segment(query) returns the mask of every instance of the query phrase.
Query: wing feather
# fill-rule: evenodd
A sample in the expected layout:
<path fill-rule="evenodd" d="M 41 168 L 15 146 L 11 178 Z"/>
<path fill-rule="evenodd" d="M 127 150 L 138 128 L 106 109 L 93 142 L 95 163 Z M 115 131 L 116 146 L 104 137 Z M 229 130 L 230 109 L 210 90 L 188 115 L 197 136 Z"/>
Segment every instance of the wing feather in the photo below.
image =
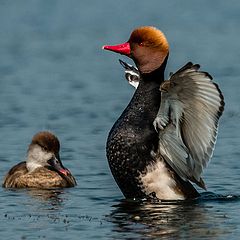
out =
<path fill-rule="evenodd" d="M 170 86 L 166 94 L 162 93 L 162 96 L 167 97 L 170 102 L 170 105 L 181 106 L 182 110 L 182 115 L 179 122 L 179 126 L 176 126 L 176 130 L 179 127 L 181 131 L 181 139 L 174 141 L 168 138 L 170 133 L 163 132 L 160 131 L 160 148 L 163 148 L 168 157 L 165 157 L 176 172 L 181 173 L 181 177 L 184 179 L 188 178 L 189 179 L 193 178 L 200 182 L 202 181 L 200 177 L 204 168 L 206 167 L 212 155 L 216 141 L 218 128 L 218 121 L 223 111 L 224 105 L 223 96 L 217 84 L 212 82 L 212 78 L 208 73 L 199 71 L 200 65 L 196 64 L 188 63 L 169 78 Z M 176 149 L 180 150 L 176 147 L 177 142 L 181 148 L 185 150 L 188 155 L 187 165 L 182 163 L 186 163 L 185 155 L 181 154 L 177 154 Z M 175 111 L 174 108 L 170 107 L 171 111 Z M 174 118 L 170 120 L 174 122 Z M 175 121 L 176 125 L 179 121 Z M 171 134 L 174 135 L 171 129 Z"/>
<path fill-rule="evenodd" d="M 192 180 L 201 187 L 205 189 L 205 185 L 201 177 L 202 171 L 207 165 L 213 153 L 217 137 L 219 119 L 224 109 L 224 101 L 223 96 L 217 84 L 212 81 L 212 77 L 207 72 L 199 71 L 200 65 L 189 62 L 175 73 L 170 75 L 170 79 L 164 82 L 168 82 L 167 87 L 167 93 L 162 92 L 161 106 L 154 122 L 154 127 L 160 129 L 159 134 L 159 152 L 165 160 L 183 180 Z M 126 63 L 120 60 L 121 65 L 125 68 L 126 78 L 130 84 L 137 88 L 140 78 L 140 74 L 137 68 Z"/>

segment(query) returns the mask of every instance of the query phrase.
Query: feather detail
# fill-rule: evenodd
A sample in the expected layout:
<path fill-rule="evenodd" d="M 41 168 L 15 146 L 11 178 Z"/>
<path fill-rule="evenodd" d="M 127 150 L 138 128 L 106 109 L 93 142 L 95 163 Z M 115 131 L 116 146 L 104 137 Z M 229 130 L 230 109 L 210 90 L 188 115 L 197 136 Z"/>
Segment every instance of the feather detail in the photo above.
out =
<path fill-rule="evenodd" d="M 212 78 L 208 73 L 199 71 L 200 65 L 196 64 L 194 65 L 189 62 L 174 74 L 171 75 L 170 79 L 161 84 L 160 89 L 162 91 L 161 100 L 161 105 L 158 113 L 153 125 L 161 130 L 159 133 L 159 153 L 163 155 L 165 159 L 168 163 L 178 174 L 184 180 L 188 179 L 196 183 L 203 188 L 206 188 L 201 176 L 203 170 L 206 166 L 212 156 L 217 136 L 218 126 L 218 122 L 224 108 L 224 101 L 223 96 L 217 84 L 212 82 Z M 168 124 L 165 120 L 169 118 Z"/>
<path fill-rule="evenodd" d="M 168 80 L 164 81 L 160 86 L 161 96 L 161 104 L 157 115 L 153 123 L 155 129 L 159 134 L 159 145 L 158 152 L 178 175 L 185 181 L 189 180 L 195 183 L 204 189 L 206 189 L 205 183 L 201 177 L 203 170 L 207 165 L 213 153 L 217 137 L 219 119 L 224 109 L 224 98 L 217 84 L 212 81 L 212 77 L 207 72 L 199 71 L 200 65 L 189 62 L 175 73 L 171 73 Z M 125 71 L 125 77 L 129 83 L 137 89 L 141 76 L 137 68 L 120 60 L 119 60 Z"/>
<path fill-rule="evenodd" d="M 120 64 L 122 65 L 125 70 L 125 77 L 126 79 L 129 83 L 131 85 L 136 89 L 138 87 L 139 83 L 141 76 L 140 78 L 140 73 L 138 69 L 136 67 L 129 64 L 125 62 L 120 59 L 119 60 Z"/>

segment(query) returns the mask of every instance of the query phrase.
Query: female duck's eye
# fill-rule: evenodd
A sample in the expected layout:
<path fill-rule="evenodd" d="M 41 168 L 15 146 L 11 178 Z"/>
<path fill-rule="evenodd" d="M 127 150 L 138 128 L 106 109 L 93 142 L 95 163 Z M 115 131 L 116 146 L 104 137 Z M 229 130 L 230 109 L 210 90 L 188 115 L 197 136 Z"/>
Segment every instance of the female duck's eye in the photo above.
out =
<path fill-rule="evenodd" d="M 42 149 L 45 151 L 47 151 L 47 148 L 43 146 L 42 145 Z"/>
<path fill-rule="evenodd" d="M 139 46 L 144 46 L 144 44 L 145 43 L 141 42 L 140 41 Z"/>

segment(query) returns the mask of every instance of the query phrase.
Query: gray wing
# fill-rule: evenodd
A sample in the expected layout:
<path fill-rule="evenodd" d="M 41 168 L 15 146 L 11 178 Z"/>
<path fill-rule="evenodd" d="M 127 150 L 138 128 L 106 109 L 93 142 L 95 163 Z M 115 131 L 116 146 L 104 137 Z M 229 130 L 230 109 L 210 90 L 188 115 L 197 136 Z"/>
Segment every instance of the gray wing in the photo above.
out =
<path fill-rule="evenodd" d="M 202 181 L 200 177 L 204 168 L 205 168 L 213 153 L 217 135 L 219 119 L 223 111 L 224 105 L 223 96 L 218 86 L 212 82 L 212 78 L 208 73 L 199 71 L 200 66 L 196 64 L 188 63 L 174 74 L 170 78 L 167 82 L 163 83 L 162 89 L 167 93 L 162 92 L 162 97 L 167 98 L 169 106 L 169 124 L 172 124 L 175 128 L 175 133 L 172 129 L 168 134 L 165 129 L 159 132 L 160 139 L 163 143 L 159 142 L 160 152 L 168 152 L 166 160 L 172 167 L 183 179 L 187 178 L 201 184 Z M 157 117 L 166 115 L 166 113 L 161 113 L 161 106 Z M 174 148 L 178 150 L 177 143 L 183 151 L 174 152 Z M 157 123 L 161 125 L 161 121 Z M 171 134 L 171 138 L 167 136 Z"/>
<path fill-rule="evenodd" d="M 174 124 L 173 123 L 169 123 L 164 129 L 160 131 L 159 136 L 159 152 L 161 155 L 167 162 L 183 180 L 187 181 L 188 179 L 192 177 L 188 162 L 190 157 L 191 157 L 187 148 L 183 142 L 182 143 L 182 139 L 177 136 L 176 132 L 176 128 Z"/>
<path fill-rule="evenodd" d="M 160 87 L 162 91 L 161 104 L 159 111 L 153 124 L 156 129 L 160 129 L 159 134 L 159 152 L 180 177 L 185 180 L 190 180 L 198 184 L 200 187 L 205 188 L 205 184 L 201 178 L 202 171 L 206 166 L 212 155 L 216 141 L 218 126 L 218 122 L 224 108 L 224 103 L 223 96 L 217 84 L 212 82 L 212 78 L 208 73 L 199 71 L 200 66 L 197 64 L 188 63 L 174 74 L 170 74 L 170 79 L 164 82 Z M 137 88 L 141 77 L 137 68 L 120 60 L 119 60 L 125 71 L 125 76 L 129 84 Z"/>

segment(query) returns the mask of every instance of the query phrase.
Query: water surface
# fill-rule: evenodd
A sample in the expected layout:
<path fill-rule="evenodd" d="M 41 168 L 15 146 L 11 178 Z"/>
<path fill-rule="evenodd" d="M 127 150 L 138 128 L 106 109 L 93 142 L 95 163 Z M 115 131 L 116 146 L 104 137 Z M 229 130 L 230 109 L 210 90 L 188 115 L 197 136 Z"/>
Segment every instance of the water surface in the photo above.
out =
<path fill-rule="evenodd" d="M 239 239 L 239 210 L 240 206 L 239 195 L 240 168 L 239 163 L 240 128 L 238 126 L 240 115 L 239 74 L 240 45 L 239 43 L 240 5 L 238 1 L 177 1 L 113 1 L 107 0 L 93 3 L 85 0 L 79 1 L 53 1 L 0 1 L 0 8 L 0 130 L 1 134 L 0 143 L 1 179 L 11 166 L 24 159 L 32 136 L 38 131 L 47 129 L 55 132 L 61 142 L 61 157 L 64 163 L 76 177 L 79 186 L 71 189 L 41 191 L 31 190 L 12 190 L 0 189 L 0 234 L 2 239 L 196 239 Z M 132 29 L 142 25 L 153 25 L 161 29 L 166 33 L 171 49 L 167 72 L 174 71 L 190 60 L 201 64 L 203 70 L 210 72 L 224 93 L 226 105 L 225 111 L 220 123 L 219 136 L 213 158 L 203 176 L 210 192 L 202 193 L 200 199 L 194 201 L 149 203 L 143 202 L 126 202 L 111 176 L 105 155 L 105 144 L 108 132 L 111 127 L 131 98 L 133 90 L 126 82 L 116 54 L 102 51 L 101 45 L 119 43 L 127 40 Z"/>

